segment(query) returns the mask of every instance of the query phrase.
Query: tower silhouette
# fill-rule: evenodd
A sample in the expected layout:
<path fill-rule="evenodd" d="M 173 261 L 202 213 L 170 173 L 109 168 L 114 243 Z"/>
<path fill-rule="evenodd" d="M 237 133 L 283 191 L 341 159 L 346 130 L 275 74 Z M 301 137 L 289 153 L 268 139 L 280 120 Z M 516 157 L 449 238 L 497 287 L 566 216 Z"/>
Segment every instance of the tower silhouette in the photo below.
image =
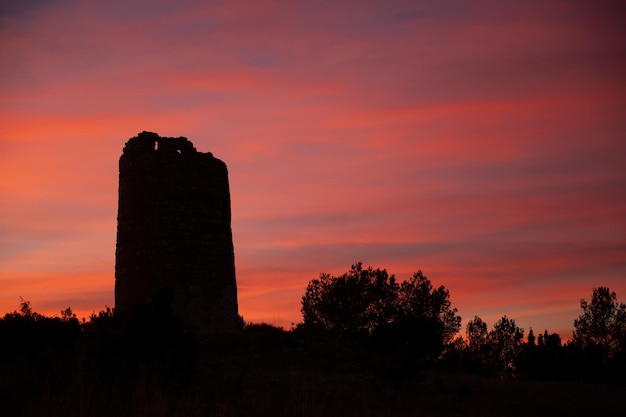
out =
<path fill-rule="evenodd" d="M 232 239 L 230 197 L 227 168 L 225 164 L 210 153 L 198 152 L 190 141 L 183 137 L 175 138 L 161 137 L 155 133 L 145 131 L 127 141 L 119 161 L 119 195 L 115 277 L 115 296 L 116 310 L 123 314 L 130 314 L 136 306 L 152 302 L 165 303 L 182 322 L 185 328 L 199 335 L 220 332 L 237 332 L 239 325 L 233 244 Z"/>

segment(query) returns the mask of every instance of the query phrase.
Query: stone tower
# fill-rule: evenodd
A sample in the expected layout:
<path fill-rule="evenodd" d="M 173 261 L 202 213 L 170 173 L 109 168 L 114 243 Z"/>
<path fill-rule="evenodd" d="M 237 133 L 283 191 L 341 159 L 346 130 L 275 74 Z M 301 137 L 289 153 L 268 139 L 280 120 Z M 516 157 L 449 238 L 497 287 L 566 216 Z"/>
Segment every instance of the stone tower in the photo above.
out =
<path fill-rule="evenodd" d="M 119 162 L 119 198 L 115 277 L 115 298 L 116 310 L 123 314 L 131 313 L 135 306 L 152 302 L 155 296 L 169 298 L 171 312 L 181 320 L 185 328 L 199 335 L 222 332 L 236 332 L 239 327 L 233 244 L 232 239 L 230 197 L 227 168 L 225 164 L 210 153 L 198 152 L 186 137 L 169 138 L 145 131 L 127 142 Z"/>

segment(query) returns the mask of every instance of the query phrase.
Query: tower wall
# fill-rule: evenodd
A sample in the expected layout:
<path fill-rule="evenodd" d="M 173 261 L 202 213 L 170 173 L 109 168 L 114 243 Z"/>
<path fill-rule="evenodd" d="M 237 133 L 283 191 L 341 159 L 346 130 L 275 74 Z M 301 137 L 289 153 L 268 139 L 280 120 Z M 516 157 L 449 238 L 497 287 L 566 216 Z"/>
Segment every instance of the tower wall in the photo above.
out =
<path fill-rule="evenodd" d="M 198 152 L 187 138 L 165 138 L 149 132 L 143 132 L 127 142 L 119 162 L 119 198 L 115 277 L 115 291 L 116 311 L 129 314 L 135 306 L 151 302 L 157 293 L 173 295 L 171 306 L 173 314 L 182 320 L 184 326 L 197 334 L 237 331 L 239 323 L 231 223 L 230 194 L 226 164 L 209 153 Z"/>

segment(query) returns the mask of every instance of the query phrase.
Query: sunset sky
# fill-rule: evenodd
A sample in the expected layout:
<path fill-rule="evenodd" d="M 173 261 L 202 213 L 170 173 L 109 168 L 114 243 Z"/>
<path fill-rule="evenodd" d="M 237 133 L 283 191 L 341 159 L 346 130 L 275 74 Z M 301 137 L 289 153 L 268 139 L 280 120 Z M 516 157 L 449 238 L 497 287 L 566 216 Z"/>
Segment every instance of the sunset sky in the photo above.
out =
<path fill-rule="evenodd" d="M 619 1 L 258 1 L 0 0 L 0 315 L 18 308 L 21 295 L 37 312 L 53 315 L 70 306 L 82 317 L 113 305 L 118 163 L 125 141 L 144 130 L 189 138 L 199 151 L 210 152 L 228 164 L 240 314 L 247 320 L 286 326 L 301 321 L 300 301 L 308 282 L 323 272 L 342 274 L 356 261 L 386 269 L 402 281 L 421 269 L 434 285 L 446 285 L 464 323 L 479 314 L 490 326 L 504 314 L 526 329 L 557 331 L 568 339 L 582 298 L 590 299 L 593 287 L 608 286 L 626 303 L 626 7 Z"/>

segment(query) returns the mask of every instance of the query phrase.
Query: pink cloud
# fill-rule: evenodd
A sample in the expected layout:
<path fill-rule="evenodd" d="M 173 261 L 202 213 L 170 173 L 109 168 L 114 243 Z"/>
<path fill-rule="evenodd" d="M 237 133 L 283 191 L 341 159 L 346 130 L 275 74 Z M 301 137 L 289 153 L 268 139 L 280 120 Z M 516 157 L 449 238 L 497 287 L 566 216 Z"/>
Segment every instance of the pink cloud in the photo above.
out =
<path fill-rule="evenodd" d="M 624 298 L 624 233 L 626 213 L 623 130 L 624 89 L 621 23 L 609 7 L 534 1 L 533 6 L 475 3 L 443 7 L 438 3 L 393 2 L 385 5 L 361 4 L 226 3 L 211 7 L 196 2 L 144 3 L 113 2 L 104 10 L 94 3 L 63 1 L 21 15 L 3 17 L 0 114 L 2 153 L 0 157 L 0 279 L 7 290 L 0 307 L 10 312 L 17 307 L 15 292 L 55 313 L 68 301 L 86 311 L 111 303 L 114 257 L 118 159 L 125 140 L 143 130 L 190 138 L 200 151 L 210 151 L 229 165 L 240 309 L 246 320 L 265 320 L 287 325 L 300 319 L 299 302 L 307 282 L 322 272 L 341 274 L 356 260 L 389 270 L 403 280 L 420 267 L 436 283 L 448 286 L 465 319 L 482 313 L 491 325 L 504 313 L 528 326 L 561 329 L 571 326 L 580 298 L 590 295 L 593 286 L 608 285 Z"/>

